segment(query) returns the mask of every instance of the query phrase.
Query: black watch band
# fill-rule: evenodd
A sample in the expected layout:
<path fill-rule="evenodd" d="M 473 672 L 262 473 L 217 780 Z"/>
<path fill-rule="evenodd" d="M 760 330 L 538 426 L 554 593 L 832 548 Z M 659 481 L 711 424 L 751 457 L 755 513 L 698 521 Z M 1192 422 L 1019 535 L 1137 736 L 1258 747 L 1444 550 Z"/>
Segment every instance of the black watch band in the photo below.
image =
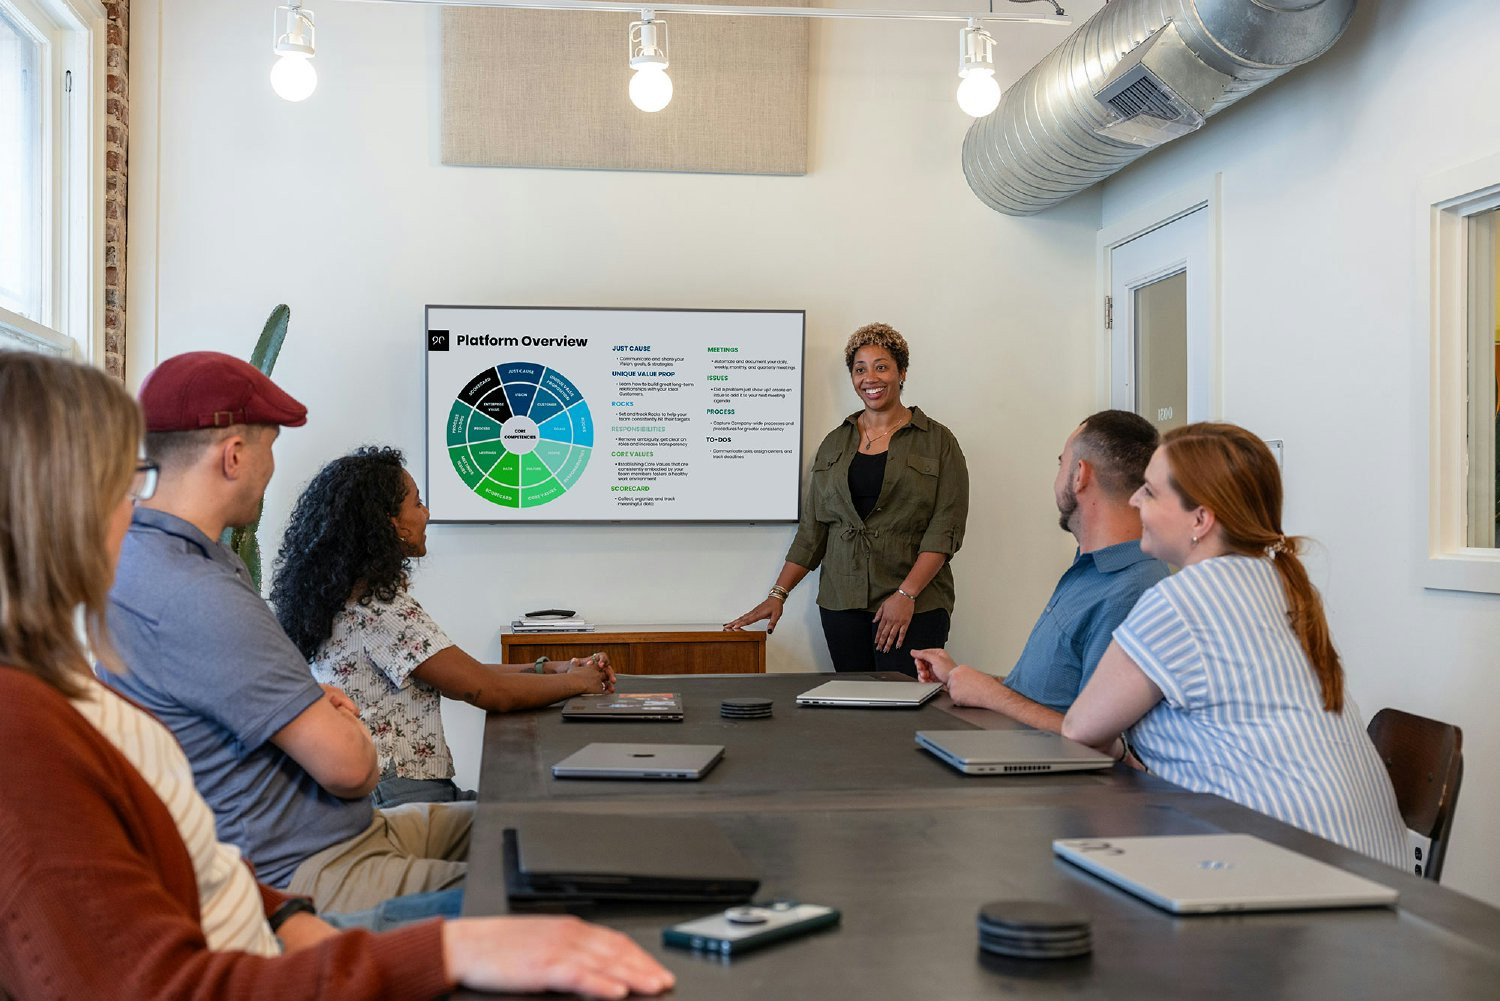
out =
<path fill-rule="evenodd" d="M 282 925 L 295 914 L 304 913 L 316 916 L 317 910 L 310 899 L 302 897 L 292 897 L 280 905 L 270 916 L 268 920 L 269 927 L 273 934 L 277 933 Z"/>

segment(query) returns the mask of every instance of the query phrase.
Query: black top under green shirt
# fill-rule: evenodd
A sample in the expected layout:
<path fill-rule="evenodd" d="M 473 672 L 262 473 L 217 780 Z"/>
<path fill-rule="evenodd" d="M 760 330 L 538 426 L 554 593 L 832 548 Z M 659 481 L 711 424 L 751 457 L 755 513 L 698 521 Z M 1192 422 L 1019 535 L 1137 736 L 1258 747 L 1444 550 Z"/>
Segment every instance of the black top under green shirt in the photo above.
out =
<path fill-rule="evenodd" d="M 848 484 L 853 505 L 861 520 L 867 519 L 877 503 L 882 486 L 888 452 L 869 454 L 856 452 L 849 467 Z"/>
<path fill-rule="evenodd" d="M 814 457 L 798 530 L 785 560 L 810 569 L 821 568 L 817 603 L 828 610 L 863 609 L 873 611 L 900 586 L 921 552 L 935 552 L 951 558 L 917 597 L 915 612 L 954 608 L 954 584 L 950 561 L 962 543 L 968 511 L 968 476 L 963 453 L 951 431 L 912 406 L 910 421 L 892 434 L 877 499 L 868 514 L 861 518 L 850 489 L 851 467 L 859 454 L 858 413 L 852 415 L 825 437 Z"/>

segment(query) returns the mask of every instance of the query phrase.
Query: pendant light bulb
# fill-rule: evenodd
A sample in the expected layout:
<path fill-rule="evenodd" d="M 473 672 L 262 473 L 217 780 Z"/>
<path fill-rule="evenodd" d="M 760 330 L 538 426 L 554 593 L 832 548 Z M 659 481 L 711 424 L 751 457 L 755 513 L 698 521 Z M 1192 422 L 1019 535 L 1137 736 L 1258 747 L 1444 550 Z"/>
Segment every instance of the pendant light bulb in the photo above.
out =
<path fill-rule="evenodd" d="M 666 71 L 669 64 L 667 50 L 667 26 L 665 22 L 655 20 L 653 11 L 647 9 L 642 11 L 642 20 L 631 25 L 628 38 L 629 64 L 634 71 L 628 91 L 631 102 L 639 109 L 646 112 L 657 112 L 665 108 L 673 96 L 673 84 Z"/>
<path fill-rule="evenodd" d="M 957 101 L 963 112 L 975 118 L 987 116 L 997 108 L 1001 97 L 1001 88 L 992 73 L 988 74 L 974 72 L 962 79 L 957 89 Z"/>
<path fill-rule="evenodd" d="M 317 84 L 317 74 L 309 58 L 292 55 L 283 55 L 273 66 L 270 73 L 270 79 L 273 89 L 278 96 L 290 102 L 301 102 L 312 94 Z"/>
<path fill-rule="evenodd" d="M 312 12 L 303 8 L 299 0 L 291 0 L 273 11 L 273 51 L 279 57 L 270 74 L 272 88 L 282 99 L 298 103 L 310 96 L 317 86 L 317 74 L 311 61 L 316 52 L 314 18 Z"/>
<path fill-rule="evenodd" d="M 659 112 L 668 105 L 673 95 L 673 85 L 671 79 L 664 70 L 658 69 L 642 68 L 634 73 L 629 84 L 629 96 L 632 103 L 640 110 L 646 112 Z"/>
<path fill-rule="evenodd" d="M 957 92 L 957 100 L 964 113 L 976 118 L 985 116 L 996 110 L 1001 96 L 1001 89 L 994 77 L 995 71 L 993 56 L 994 37 L 974 19 L 970 19 L 967 27 L 961 30 L 959 74 L 961 80 Z"/>

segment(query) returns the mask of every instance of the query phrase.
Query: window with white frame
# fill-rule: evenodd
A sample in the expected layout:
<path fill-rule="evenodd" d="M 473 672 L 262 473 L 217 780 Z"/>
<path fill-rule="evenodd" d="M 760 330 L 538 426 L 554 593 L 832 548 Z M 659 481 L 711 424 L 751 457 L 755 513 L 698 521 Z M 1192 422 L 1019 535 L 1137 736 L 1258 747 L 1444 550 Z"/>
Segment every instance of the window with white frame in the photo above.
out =
<path fill-rule="evenodd" d="M 1425 259 L 1431 329 L 1429 395 L 1428 551 L 1423 583 L 1432 588 L 1500 593 L 1500 468 L 1497 441 L 1500 417 L 1496 386 L 1500 376 L 1500 159 L 1497 155 L 1428 179 L 1423 186 L 1420 205 L 1430 236 Z"/>
<path fill-rule="evenodd" d="M 102 296 L 97 289 L 102 270 L 102 122 L 103 66 L 100 58 L 106 13 L 97 0 L 0 0 L 0 348 L 19 347 L 88 359 L 94 356 L 102 325 Z"/>
<path fill-rule="evenodd" d="M 1500 291 L 1496 268 L 1500 268 L 1497 222 L 1500 218 L 1500 209 L 1489 209 L 1467 217 L 1468 241 L 1468 425 L 1466 541 L 1468 547 L 1495 548 L 1500 520 L 1500 507 L 1497 503 L 1497 417 L 1497 376 L 1500 372 L 1500 327 L 1497 323 L 1497 295 Z"/>

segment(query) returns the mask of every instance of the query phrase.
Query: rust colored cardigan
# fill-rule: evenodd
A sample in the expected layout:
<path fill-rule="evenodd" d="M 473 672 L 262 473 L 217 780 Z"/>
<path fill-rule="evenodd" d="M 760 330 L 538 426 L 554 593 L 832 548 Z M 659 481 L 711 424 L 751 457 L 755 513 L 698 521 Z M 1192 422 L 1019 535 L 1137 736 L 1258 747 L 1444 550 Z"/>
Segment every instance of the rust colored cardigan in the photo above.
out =
<path fill-rule="evenodd" d="M 0 992 L 19 1000 L 117 997 L 139 999 L 435 998 L 450 989 L 443 970 L 440 922 L 433 920 L 379 935 L 353 930 L 295 954 L 273 958 L 209 950 L 201 931 L 197 884 L 188 853 L 166 807 L 132 765 L 51 686 L 22 671 L 0 665 L 0 965 Z M 287 896 L 262 885 L 262 901 L 269 915 Z"/>

